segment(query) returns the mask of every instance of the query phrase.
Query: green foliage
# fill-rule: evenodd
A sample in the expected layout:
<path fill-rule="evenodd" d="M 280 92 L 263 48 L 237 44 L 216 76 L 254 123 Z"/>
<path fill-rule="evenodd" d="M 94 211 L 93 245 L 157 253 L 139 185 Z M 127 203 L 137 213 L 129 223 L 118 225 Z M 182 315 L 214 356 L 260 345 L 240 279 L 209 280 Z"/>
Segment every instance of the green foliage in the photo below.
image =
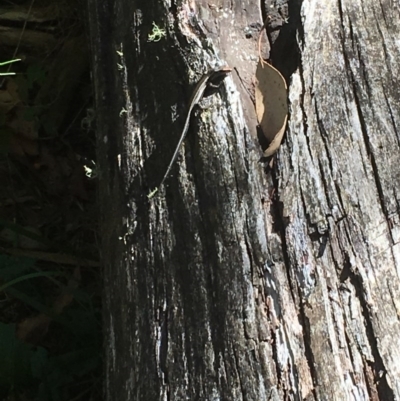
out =
<path fill-rule="evenodd" d="M 60 316 L 52 316 L 51 307 L 46 297 L 40 294 L 51 285 L 58 292 L 66 287 L 54 279 L 54 274 L 64 277 L 63 271 L 55 272 L 38 271 L 35 260 L 28 258 L 17 258 L 4 255 L 0 255 L 0 281 L 3 285 L 2 296 L 7 295 L 22 300 L 32 308 L 41 312 L 47 312 L 53 318 L 49 333 L 44 340 L 44 344 L 32 345 L 20 340 L 16 334 L 16 325 L 0 323 L 0 399 L 5 399 L 12 396 L 16 399 L 23 394 L 23 400 L 58 401 L 73 399 L 77 394 L 90 391 L 91 386 L 95 386 L 92 377 L 98 376 L 101 363 L 101 326 L 99 320 L 99 308 L 93 305 L 92 296 L 84 290 L 73 290 L 73 302 L 64 309 Z"/>
<path fill-rule="evenodd" d="M 0 124 L 0 155 L 4 156 L 8 154 L 10 142 L 11 138 L 14 133 L 12 129 L 8 127 L 3 126 L 2 127 L 0 122 Z"/>
<path fill-rule="evenodd" d="M 18 388 L 24 384 L 32 384 L 32 379 L 30 363 L 32 357 L 35 352 L 27 345 L 21 342 L 16 338 L 15 331 L 15 326 L 11 324 L 7 325 L 7 324 L 0 323 L 0 360 L 2 361 L 0 365 L 0 395 L 4 397 L 9 388 Z"/>
<path fill-rule="evenodd" d="M 32 64 L 26 69 L 27 84 L 28 90 L 33 89 L 35 84 L 39 85 L 40 87 L 45 83 L 46 79 L 46 72 L 44 68 L 41 65 L 37 64 Z"/>
<path fill-rule="evenodd" d="M 69 394 L 65 389 L 72 383 L 76 383 L 78 379 L 90 374 L 97 370 L 101 362 L 99 350 L 95 345 L 64 353 L 58 356 L 52 356 L 42 347 L 29 346 L 17 339 L 14 325 L 0 323 L 0 373 L 0 396 L 3 400 L 12 393 L 22 393 L 29 394 L 38 400 L 42 401 L 46 400 L 51 401 L 68 400 Z"/>
<path fill-rule="evenodd" d="M 0 63 L 0 67 L 11 64 L 17 62 L 21 61 L 21 59 L 13 59 L 15 60 L 10 60 L 3 62 Z M 4 76 L 15 75 L 15 73 L 13 72 L 6 72 L 4 73 L 0 72 L 0 76 Z"/>
<path fill-rule="evenodd" d="M 162 38 L 166 37 L 166 30 L 159 27 L 157 25 L 154 21 L 152 24 L 153 26 L 152 31 L 148 36 L 148 41 L 151 42 L 157 42 L 161 40 Z"/>

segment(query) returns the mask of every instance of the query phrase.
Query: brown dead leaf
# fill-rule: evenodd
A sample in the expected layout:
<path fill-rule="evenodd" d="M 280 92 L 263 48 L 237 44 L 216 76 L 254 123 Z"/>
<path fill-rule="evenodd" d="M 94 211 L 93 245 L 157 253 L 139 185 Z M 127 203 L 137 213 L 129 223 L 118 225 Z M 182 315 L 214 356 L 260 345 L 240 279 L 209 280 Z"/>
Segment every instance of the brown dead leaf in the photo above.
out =
<path fill-rule="evenodd" d="M 26 119 L 26 106 L 20 103 L 9 113 L 6 124 L 7 128 L 11 130 L 13 134 L 12 135 L 9 142 L 9 151 L 10 153 L 21 157 L 25 155 L 33 156 L 37 156 L 39 151 L 38 142 L 38 133 L 35 125 L 35 121 Z"/>
<path fill-rule="evenodd" d="M 256 87 L 255 92 L 256 112 L 259 124 L 265 136 L 269 142 L 269 146 L 264 153 L 265 156 L 270 156 L 276 152 L 280 145 L 286 126 L 288 113 L 287 90 L 285 79 L 279 71 L 271 65 L 260 59 L 256 72 Z"/>
<path fill-rule="evenodd" d="M 20 103 L 13 112 L 13 117 L 8 121 L 7 125 L 13 129 L 17 133 L 21 136 L 27 139 L 34 141 L 38 140 L 38 134 L 37 130 L 35 126 L 36 125 L 34 119 L 28 119 L 27 114 L 28 108 Z"/>
<path fill-rule="evenodd" d="M 19 339 L 25 342 L 33 344 L 38 344 L 44 337 L 47 334 L 49 326 L 52 320 L 50 317 L 42 313 L 39 315 L 25 319 L 18 324 L 16 334 Z M 64 309 L 71 304 L 74 298 L 73 293 L 78 287 L 81 279 L 80 268 L 75 268 L 72 276 L 69 280 L 67 285 L 55 300 L 52 307 L 52 311 L 56 316 L 61 314 Z"/>
<path fill-rule="evenodd" d="M 43 314 L 39 314 L 39 315 L 25 319 L 17 325 L 17 330 L 16 335 L 20 340 L 28 343 L 35 344 L 39 343 L 43 337 L 47 334 L 49 325 L 52 319 L 48 316 Z"/>
<path fill-rule="evenodd" d="M 38 153 L 38 145 L 37 141 L 29 139 L 25 137 L 18 134 L 14 134 L 9 141 L 9 152 L 14 155 L 21 157 L 27 155 L 36 156 Z"/>
<path fill-rule="evenodd" d="M 74 270 L 72 277 L 70 278 L 66 287 L 55 301 L 53 305 L 53 311 L 57 314 L 61 314 L 64 308 L 68 306 L 72 302 L 74 298 L 73 293 L 78 287 L 81 280 L 80 268 L 76 267 Z"/>
<path fill-rule="evenodd" d="M 14 79 L 7 79 L 5 89 L 0 89 L 0 112 L 5 113 L 12 109 L 21 101 L 18 94 L 18 87 Z"/>

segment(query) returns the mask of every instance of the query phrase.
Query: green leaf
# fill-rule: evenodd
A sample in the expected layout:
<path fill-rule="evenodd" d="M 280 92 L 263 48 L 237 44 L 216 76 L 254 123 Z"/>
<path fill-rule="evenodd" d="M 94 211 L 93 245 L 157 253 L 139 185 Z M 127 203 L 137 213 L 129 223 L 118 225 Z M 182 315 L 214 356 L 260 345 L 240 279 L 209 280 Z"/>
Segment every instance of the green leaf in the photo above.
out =
<path fill-rule="evenodd" d="M 32 376 L 36 378 L 40 378 L 43 376 L 45 369 L 46 365 L 48 362 L 48 354 L 47 350 L 41 347 L 38 347 L 31 357 L 31 368 Z"/>
<path fill-rule="evenodd" d="M 25 257 L 21 257 L 11 256 L 0 254 L 0 278 L 3 282 L 12 280 L 20 276 L 26 272 L 31 270 L 35 264 L 35 259 Z"/>
<path fill-rule="evenodd" d="M 46 72 L 42 66 L 38 64 L 33 64 L 28 67 L 26 73 L 27 74 L 28 86 L 29 89 L 32 89 L 34 84 L 42 85 L 45 82 L 46 78 Z"/>
<path fill-rule="evenodd" d="M 2 126 L 4 127 L 0 127 L 0 154 L 8 154 L 9 150 L 11 137 L 13 136 L 14 132 L 10 127 L 8 127 Z"/>
<path fill-rule="evenodd" d="M 4 388 L 17 388 L 20 384 L 28 385 L 32 380 L 30 363 L 33 352 L 28 345 L 25 344 L 16 338 L 14 325 L 1 323 L 0 324 L 0 387 Z"/>
<path fill-rule="evenodd" d="M 60 272 L 38 272 L 34 273 L 31 273 L 17 278 L 8 282 L 1 286 L 0 287 L 0 292 L 1 292 L 17 283 L 34 278 L 39 277 L 46 277 L 58 275 L 62 275 L 62 273 Z"/>

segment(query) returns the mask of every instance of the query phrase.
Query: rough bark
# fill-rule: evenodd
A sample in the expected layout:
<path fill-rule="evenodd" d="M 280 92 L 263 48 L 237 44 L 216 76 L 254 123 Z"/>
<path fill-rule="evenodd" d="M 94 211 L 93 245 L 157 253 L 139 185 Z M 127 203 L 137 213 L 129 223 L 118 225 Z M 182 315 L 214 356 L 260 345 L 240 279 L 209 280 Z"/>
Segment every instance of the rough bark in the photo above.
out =
<path fill-rule="evenodd" d="M 399 10 L 386 1 L 364 0 L 325 2 L 314 0 L 276 2 L 275 8 L 252 1 L 174 3 L 170 8 L 162 1 L 89 1 L 98 122 L 98 137 L 105 293 L 104 304 L 107 400 L 400 400 L 400 375 L 399 218 L 398 214 L 400 105 L 398 92 Z M 266 175 L 260 156 L 252 98 L 252 82 L 257 60 L 257 32 L 262 24 L 262 7 L 269 14 L 267 36 L 274 44 L 270 56 L 289 82 L 290 113 L 286 136 L 271 175 Z M 180 135 L 192 84 L 217 61 L 236 67 L 238 71 L 226 78 L 219 91 L 203 101 L 191 121 L 190 132 L 166 186 L 150 201 L 146 195 L 161 179 Z M 154 22 L 168 33 L 158 42 L 147 42 Z"/>

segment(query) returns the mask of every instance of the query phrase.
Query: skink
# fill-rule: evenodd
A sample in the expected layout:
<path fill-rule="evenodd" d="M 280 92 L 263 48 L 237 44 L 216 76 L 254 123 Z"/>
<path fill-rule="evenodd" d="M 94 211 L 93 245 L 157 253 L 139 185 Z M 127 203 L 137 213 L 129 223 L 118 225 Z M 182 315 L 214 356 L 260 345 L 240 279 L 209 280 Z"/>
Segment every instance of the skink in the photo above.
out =
<path fill-rule="evenodd" d="M 227 66 L 220 67 L 210 70 L 208 73 L 204 74 L 196 86 L 191 97 L 187 114 L 184 126 L 174 153 L 169 164 L 167 169 L 161 181 L 159 186 L 153 190 L 149 195 L 148 193 L 148 198 L 153 197 L 158 190 L 158 188 L 162 186 L 166 179 L 176 159 L 183 141 L 184 141 L 188 131 L 192 111 L 195 105 L 199 103 L 203 96 L 208 86 L 214 85 L 212 81 L 220 80 L 224 79 L 225 76 L 230 73 L 232 69 Z"/>

